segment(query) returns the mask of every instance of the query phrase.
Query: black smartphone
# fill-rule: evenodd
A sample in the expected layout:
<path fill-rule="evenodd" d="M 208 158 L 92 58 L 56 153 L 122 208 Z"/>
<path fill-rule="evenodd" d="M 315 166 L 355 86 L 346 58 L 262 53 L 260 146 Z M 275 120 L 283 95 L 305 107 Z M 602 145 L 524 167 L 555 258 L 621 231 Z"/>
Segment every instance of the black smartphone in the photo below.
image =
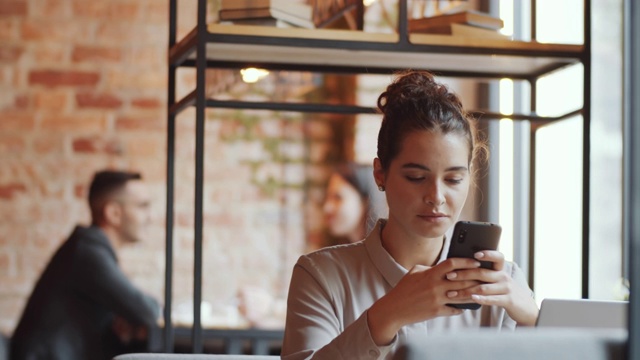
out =
<path fill-rule="evenodd" d="M 496 250 L 501 236 L 501 229 L 500 225 L 488 222 L 466 221 L 459 221 L 455 224 L 447 257 L 448 258 L 460 257 L 465 258 L 474 258 L 473 256 L 476 252 L 484 250 Z M 455 308 L 477 310 L 482 305 L 475 303 L 468 303 L 464 304 L 446 304 Z M 492 262 L 485 261 L 481 261 L 481 267 L 491 269 L 493 265 Z"/>

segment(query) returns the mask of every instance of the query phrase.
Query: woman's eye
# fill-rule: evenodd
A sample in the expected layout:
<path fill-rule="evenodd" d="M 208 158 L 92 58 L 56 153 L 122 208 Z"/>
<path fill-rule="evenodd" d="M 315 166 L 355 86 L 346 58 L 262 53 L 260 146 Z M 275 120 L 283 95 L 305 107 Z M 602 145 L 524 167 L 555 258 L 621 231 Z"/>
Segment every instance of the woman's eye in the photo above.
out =
<path fill-rule="evenodd" d="M 418 177 L 410 176 L 406 176 L 407 180 L 408 180 L 412 182 L 419 182 L 425 179 L 423 178 L 425 177 Z"/>
<path fill-rule="evenodd" d="M 458 184 L 462 183 L 463 179 L 461 178 L 450 178 L 452 179 L 447 179 L 446 181 L 452 184 Z"/>

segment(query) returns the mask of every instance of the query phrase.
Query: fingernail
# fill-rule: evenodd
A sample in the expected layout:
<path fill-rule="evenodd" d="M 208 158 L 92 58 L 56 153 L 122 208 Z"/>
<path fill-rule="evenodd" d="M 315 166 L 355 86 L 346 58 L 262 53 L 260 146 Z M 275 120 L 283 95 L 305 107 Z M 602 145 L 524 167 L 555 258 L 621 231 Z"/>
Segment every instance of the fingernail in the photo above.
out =
<path fill-rule="evenodd" d="M 456 291 L 448 291 L 446 294 L 447 297 L 452 298 L 458 295 L 458 292 Z"/>
<path fill-rule="evenodd" d="M 484 253 L 482 252 L 478 252 L 474 254 L 475 258 L 482 258 L 484 257 Z"/>
<path fill-rule="evenodd" d="M 457 273 L 456 272 L 446 273 L 446 278 L 450 280 L 455 279 L 457 277 Z"/>
<path fill-rule="evenodd" d="M 475 264 L 473 264 L 477 267 L 480 267 L 482 264 L 479 262 L 475 262 Z"/>

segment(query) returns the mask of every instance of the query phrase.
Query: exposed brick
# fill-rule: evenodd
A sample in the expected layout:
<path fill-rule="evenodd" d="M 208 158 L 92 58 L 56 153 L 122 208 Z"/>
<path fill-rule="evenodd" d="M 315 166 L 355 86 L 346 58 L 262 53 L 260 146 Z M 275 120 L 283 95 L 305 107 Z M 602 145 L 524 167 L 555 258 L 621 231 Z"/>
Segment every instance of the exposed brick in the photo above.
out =
<path fill-rule="evenodd" d="M 146 131 L 153 130 L 157 130 L 161 131 L 167 128 L 165 125 L 166 121 L 162 115 L 159 115 L 155 117 L 149 117 L 148 115 L 144 115 L 136 116 L 131 115 L 127 116 L 120 117 L 116 119 L 116 130 L 120 131 L 125 130 Z"/>
<path fill-rule="evenodd" d="M 73 189 L 74 193 L 74 197 L 80 199 L 85 199 L 87 195 L 88 192 L 87 187 L 89 186 L 83 183 L 81 184 L 75 184 Z"/>
<path fill-rule="evenodd" d="M 18 193 L 22 193 L 26 192 L 27 188 L 24 183 L 10 183 L 8 184 L 0 184 L 0 199 L 6 200 L 10 200 L 14 198 Z"/>
<path fill-rule="evenodd" d="M 132 169 L 140 169 L 146 181 L 159 183 L 163 185 L 159 189 L 158 194 L 165 194 L 166 188 L 165 190 L 164 184 L 166 180 L 166 146 L 163 142 L 162 147 L 163 154 L 159 156 L 156 155 L 154 159 L 136 158 L 130 160 L 129 163 Z M 164 221 L 164 214 L 162 217 L 162 221 Z"/>
<path fill-rule="evenodd" d="M 152 159 L 155 157 L 163 156 L 166 152 L 165 143 L 164 139 L 156 136 L 151 137 L 145 136 L 146 137 L 138 136 L 129 140 L 126 145 L 127 149 L 126 152 L 127 156 L 132 157 L 139 157 L 147 159 Z"/>
<path fill-rule="evenodd" d="M 43 197 L 50 199 L 54 199 L 63 200 L 65 192 L 65 184 L 61 182 L 49 181 L 51 179 L 39 177 L 41 178 L 35 179 L 34 190 Z"/>
<path fill-rule="evenodd" d="M 14 63 L 18 61 L 18 60 L 24 52 L 24 48 L 22 46 L 12 45 L 4 45 L 0 47 L 0 62 Z"/>
<path fill-rule="evenodd" d="M 34 17 L 43 17 L 45 16 L 51 18 L 62 18 L 69 19 L 71 16 L 71 8 L 68 0 L 41 0 L 36 3 L 36 5 L 30 8 L 30 15 Z"/>
<path fill-rule="evenodd" d="M 120 21 L 135 20 L 140 18 L 141 13 L 140 9 L 141 5 L 137 2 L 119 1 L 115 0 L 109 1 L 97 1 L 93 2 L 80 0 L 74 0 L 72 6 L 73 11 L 76 16 L 88 17 L 102 19 L 112 19 Z"/>
<path fill-rule="evenodd" d="M 5 40 L 9 41 L 18 39 L 18 24 L 16 20 L 11 18 L 4 18 L 0 17 L 0 40 Z"/>
<path fill-rule="evenodd" d="M 167 25 L 167 9 L 168 5 L 165 1 L 149 0 L 141 0 L 142 6 L 142 12 L 144 16 L 145 21 L 149 23 L 154 23 L 163 25 Z M 185 2 L 180 6 L 184 5 L 193 7 L 193 5 L 188 3 L 189 2 Z M 184 9 L 181 7 L 181 12 Z"/>
<path fill-rule="evenodd" d="M 137 108 L 150 109 L 161 108 L 165 104 L 158 99 L 154 98 L 137 98 L 132 100 L 132 105 Z"/>
<path fill-rule="evenodd" d="M 44 43 L 46 44 L 41 44 L 34 49 L 30 49 L 31 55 L 34 61 L 42 66 L 46 65 L 50 65 L 57 66 L 60 64 L 68 62 L 68 51 L 65 44 L 57 43 Z"/>
<path fill-rule="evenodd" d="M 72 12 L 75 17 L 92 18 L 103 18 L 105 13 L 107 13 L 109 6 L 109 1 L 94 1 L 76 0 L 72 0 Z"/>
<path fill-rule="evenodd" d="M 106 22 L 101 24 L 97 27 L 95 35 L 98 42 L 103 43 L 113 44 L 115 45 L 121 43 L 122 39 L 126 38 L 129 44 L 144 44 L 155 43 L 151 40 L 158 38 L 160 34 L 153 34 L 150 30 L 148 26 L 138 22 Z"/>
<path fill-rule="evenodd" d="M 70 94 L 65 91 L 39 91 L 32 96 L 32 104 L 36 109 L 41 111 L 46 110 L 54 112 L 60 112 L 68 108 L 70 101 Z"/>
<path fill-rule="evenodd" d="M 33 130 L 35 127 L 35 116 L 33 113 L 23 112 L 12 112 L 6 111 L 2 113 L 2 118 L 0 121 L 0 132 L 16 130 L 25 131 Z"/>
<path fill-rule="evenodd" d="M 66 42 L 72 39 L 76 40 L 81 33 L 86 39 L 89 29 L 82 23 L 67 21 L 62 21 L 47 18 L 46 20 L 40 19 L 29 19 L 24 21 L 20 27 L 22 40 L 32 41 L 57 42 Z"/>
<path fill-rule="evenodd" d="M 73 140 L 72 148 L 74 152 L 79 153 L 102 153 L 110 155 L 121 155 L 123 152 L 123 147 L 120 141 L 115 139 L 107 139 L 100 137 L 88 137 L 86 138 L 78 138 Z"/>
<path fill-rule="evenodd" d="M 5 155 L 17 155 L 23 153 L 26 149 L 26 142 L 23 137 L 5 136 L 0 136 L 0 154 Z"/>
<path fill-rule="evenodd" d="M 166 55 L 166 48 L 158 46 L 154 44 L 146 46 L 142 45 L 132 48 L 131 49 L 131 64 L 135 65 L 146 66 L 146 67 L 151 66 L 155 67 L 166 66 L 167 62 Z"/>
<path fill-rule="evenodd" d="M 64 137 L 58 134 L 47 133 L 47 134 L 35 136 L 33 143 L 33 150 L 38 157 L 45 156 L 59 156 L 64 154 L 65 146 Z"/>
<path fill-rule="evenodd" d="M 167 88 L 167 78 L 165 72 L 158 69 L 148 68 L 144 71 L 125 69 L 120 69 L 111 71 L 106 75 L 105 82 L 105 86 L 108 88 L 115 88 L 137 90 L 155 90 Z"/>
<path fill-rule="evenodd" d="M 15 96 L 14 103 L 14 107 L 17 109 L 26 109 L 28 108 L 30 104 L 30 97 L 24 94 L 20 94 Z"/>
<path fill-rule="evenodd" d="M 0 2 L 0 16 L 27 16 L 27 0 L 4 0 Z"/>
<path fill-rule="evenodd" d="M 116 109 L 122 107 L 122 101 L 116 95 L 107 93 L 77 93 L 76 96 L 76 103 L 79 108 L 93 108 L 112 109 Z"/>
<path fill-rule="evenodd" d="M 73 131 L 77 133 L 84 132 L 101 132 L 107 130 L 107 120 L 104 116 L 93 114 L 81 115 L 83 114 L 65 115 L 61 114 L 56 116 L 55 114 L 47 114 L 42 120 L 42 129 L 52 131 Z"/>
<path fill-rule="evenodd" d="M 99 63 L 106 62 L 119 62 L 122 58 L 121 50 L 117 48 L 102 47 L 96 46 L 75 46 L 72 53 L 72 61 L 80 63 L 81 62 Z"/>
<path fill-rule="evenodd" d="M 49 87 L 66 86 L 95 86 L 100 79 L 100 75 L 95 72 L 70 71 L 47 70 L 40 70 L 36 71 L 31 71 L 28 76 L 28 81 L 30 85 L 41 85 Z"/>
<path fill-rule="evenodd" d="M 134 20 L 139 19 L 140 15 L 140 9 L 141 5 L 137 2 L 133 2 L 111 1 L 108 14 L 110 18 L 120 21 Z"/>

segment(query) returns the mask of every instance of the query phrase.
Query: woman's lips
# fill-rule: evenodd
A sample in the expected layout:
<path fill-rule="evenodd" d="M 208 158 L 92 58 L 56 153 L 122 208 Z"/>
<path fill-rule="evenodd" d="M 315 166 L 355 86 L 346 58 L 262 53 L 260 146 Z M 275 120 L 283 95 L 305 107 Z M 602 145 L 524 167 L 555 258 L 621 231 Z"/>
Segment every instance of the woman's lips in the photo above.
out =
<path fill-rule="evenodd" d="M 448 216 L 444 214 L 436 213 L 438 214 L 426 214 L 418 215 L 418 217 L 426 221 L 433 222 L 439 222 L 444 221 L 448 219 Z"/>

